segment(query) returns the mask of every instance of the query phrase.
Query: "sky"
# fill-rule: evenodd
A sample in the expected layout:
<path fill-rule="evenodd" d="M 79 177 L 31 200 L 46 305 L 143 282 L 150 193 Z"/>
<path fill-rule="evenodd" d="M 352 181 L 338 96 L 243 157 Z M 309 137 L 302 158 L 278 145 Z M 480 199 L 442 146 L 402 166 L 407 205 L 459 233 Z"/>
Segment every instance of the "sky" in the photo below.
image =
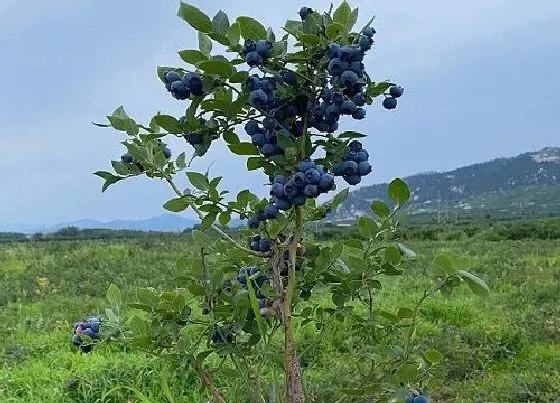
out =
<path fill-rule="evenodd" d="M 148 218 L 163 213 L 162 204 L 173 196 L 163 182 L 136 179 L 120 183 L 101 194 L 101 180 L 91 173 L 110 168 L 109 162 L 123 154 L 122 134 L 93 126 L 91 121 L 102 122 L 118 105 L 124 105 L 129 114 L 140 122 L 147 122 L 158 111 L 180 117 L 186 103 L 172 99 L 155 75 L 156 65 L 185 66 L 176 54 L 179 50 L 197 48 L 195 31 L 176 16 L 179 1 L 83 0 L 1 0 L 0 5 L 0 123 L 0 223 L 26 222 L 46 225 L 86 218 L 103 220 Z M 345 127 L 360 130 L 369 136 L 364 141 L 375 170 L 361 185 L 385 182 L 391 178 L 427 171 L 444 171 L 498 157 L 505 157 L 560 144 L 557 113 L 560 109 L 560 8 L 557 0 L 424 0 L 379 1 L 353 0 L 350 5 L 360 7 L 359 27 L 376 14 L 376 44 L 365 60 L 366 67 L 376 81 L 390 79 L 403 85 L 406 92 L 395 112 L 372 106 L 365 122 L 344 121 Z M 247 14 L 272 27 L 278 35 L 285 19 L 298 19 L 297 12 L 303 4 L 324 11 L 330 3 L 316 0 L 303 3 L 293 0 L 277 2 L 215 0 L 190 2 L 211 16 L 223 8 L 231 18 Z M 232 158 L 223 144 L 215 144 L 207 156 L 195 163 L 194 168 L 224 176 L 223 187 L 234 193 L 247 187 L 264 197 L 267 190 L 263 173 L 246 173 L 244 157 Z M 169 142 L 175 155 L 184 150 L 184 142 Z"/>

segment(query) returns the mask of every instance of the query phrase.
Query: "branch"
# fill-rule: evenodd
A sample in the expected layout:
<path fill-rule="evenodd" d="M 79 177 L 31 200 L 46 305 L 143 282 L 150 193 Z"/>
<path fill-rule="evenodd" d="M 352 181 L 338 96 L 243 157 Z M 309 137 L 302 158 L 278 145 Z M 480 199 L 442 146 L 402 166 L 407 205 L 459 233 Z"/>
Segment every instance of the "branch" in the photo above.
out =
<path fill-rule="evenodd" d="M 234 246 L 239 249 L 249 254 L 260 257 L 266 257 L 270 256 L 270 253 L 257 252 L 245 247 L 238 242 L 220 228 L 214 224 L 210 226 L 223 238 L 230 242 Z M 181 191 L 179 190 L 171 177 L 167 176 L 166 180 L 172 188 L 176 194 L 180 197 L 184 197 L 186 195 Z M 204 219 L 204 214 L 191 200 L 188 205 L 196 212 L 200 219 Z"/>
<path fill-rule="evenodd" d="M 221 403 L 226 403 L 225 398 L 219 389 L 215 385 L 211 376 L 200 367 L 197 365 L 193 367 L 201 379 L 205 387 L 210 391 L 216 402 Z"/>

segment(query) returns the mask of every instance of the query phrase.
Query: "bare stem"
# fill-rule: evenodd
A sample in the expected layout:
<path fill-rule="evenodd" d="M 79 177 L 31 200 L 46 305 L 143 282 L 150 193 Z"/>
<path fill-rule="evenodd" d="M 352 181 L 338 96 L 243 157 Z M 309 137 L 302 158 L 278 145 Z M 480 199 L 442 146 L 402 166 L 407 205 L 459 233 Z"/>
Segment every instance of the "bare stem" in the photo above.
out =
<path fill-rule="evenodd" d="M 202 381 L 205 387 L 209 390 L 213 397 L 216 402 L 221 403 L 226 403 L 225 398 L 220 390 L 216 386 L 213 381 L 212 377 L 205 371 L 200 366 L 196 365 L 194 368 L 197 373 Z"/>

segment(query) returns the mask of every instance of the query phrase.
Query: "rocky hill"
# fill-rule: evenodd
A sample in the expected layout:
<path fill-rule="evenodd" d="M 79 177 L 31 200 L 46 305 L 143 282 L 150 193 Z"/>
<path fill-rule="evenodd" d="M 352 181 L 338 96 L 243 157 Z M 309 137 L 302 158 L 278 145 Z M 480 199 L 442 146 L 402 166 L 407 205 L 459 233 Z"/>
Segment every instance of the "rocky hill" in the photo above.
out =
<path fill-rule="evenodd" d="M 412 192 L 411 202 L 407 211 L 409 218 L 421 221 L 451 220 L 466 216 L 505 218 L 519 216 L 541 216 L 560 215 L 560 147 L 548 147 L 536 152 L 525 153 L 511 158 L 500 158 L 490 161 L 459 168 L 449 172 L 433 172 L 417 174 L 405 178 Z M 369 212 L 369 205 L 373 199 L 386 199 L 387 184 L 379 184 L 362 188 L 350 194 L 348 199 L 331 218 L 335 220 L 350 220 Z"/>

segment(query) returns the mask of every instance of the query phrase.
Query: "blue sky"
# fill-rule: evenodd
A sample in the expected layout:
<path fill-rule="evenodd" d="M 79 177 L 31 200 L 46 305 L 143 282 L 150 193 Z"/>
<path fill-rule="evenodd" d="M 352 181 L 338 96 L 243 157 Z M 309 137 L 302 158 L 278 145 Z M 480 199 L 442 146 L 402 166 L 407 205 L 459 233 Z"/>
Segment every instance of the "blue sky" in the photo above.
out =
<path fill-rule="evenodd" d="M 178 1 L 139 1 L 1 0 L 0 5 L 0 47 L 3 62 L 0 66 L 0 141 L 0 222 L 28 222 L 46 224 L 88 217 L 102 220 L 144 218 L 162 213 L 161 204 L 173 195 L 162 183 L 134 180 L 100 193 L 100 180 L 91 173 L 109 167 L 109 159 L 117 159 L 123 152 L 119 134 L 91 126 L 90 121 L 100 121 L 121 103 L 138 121 L 147 121 L 157 110 L 180 116 L 185 104 L 172 100 L 155 75 L 155 65 L 182 65 L 175 51 L 196 47 L 194 31 L 175 16 Z M 361 10 L 361 24 L 375 13 L 377 34 L 375 50 L 366 57 L 366 67 L 378 81 L 389 77 L 406 87 L 406 95 L 394 113 L 372 106 L 366 124 L 347 123 L 369 135 L 365 142 L 374 162 L 374 174 L 365 180 L 366 185 L 422 171 L 451 169 L 468 164 L 560 144 L 557 124 L 560 99 L 560 8 L 556 0 L 494 0 L 490 1 L 404 0 L 397 2 L 350 1 Z M 191 2 L 212 15 L 222 8 L 231 16 L 252 15 L 278 31 L 283 20 L 297 18 L 296 12 L 304 3 L 288 0 L 280 2 L 238 1 Z M 264 175 L 244 172 L 244 158 L 231 159 L 220 144 L 195 165 L 204 170 L 212 163 L 211 174 L 233 174 L 224 182 L 232 193 L 247 187 L 264 196 Z M 310 1 L 305 4 L 322 10 L 328 2 Z M 181 143 L 171 143 L 176 154 Z"/>

